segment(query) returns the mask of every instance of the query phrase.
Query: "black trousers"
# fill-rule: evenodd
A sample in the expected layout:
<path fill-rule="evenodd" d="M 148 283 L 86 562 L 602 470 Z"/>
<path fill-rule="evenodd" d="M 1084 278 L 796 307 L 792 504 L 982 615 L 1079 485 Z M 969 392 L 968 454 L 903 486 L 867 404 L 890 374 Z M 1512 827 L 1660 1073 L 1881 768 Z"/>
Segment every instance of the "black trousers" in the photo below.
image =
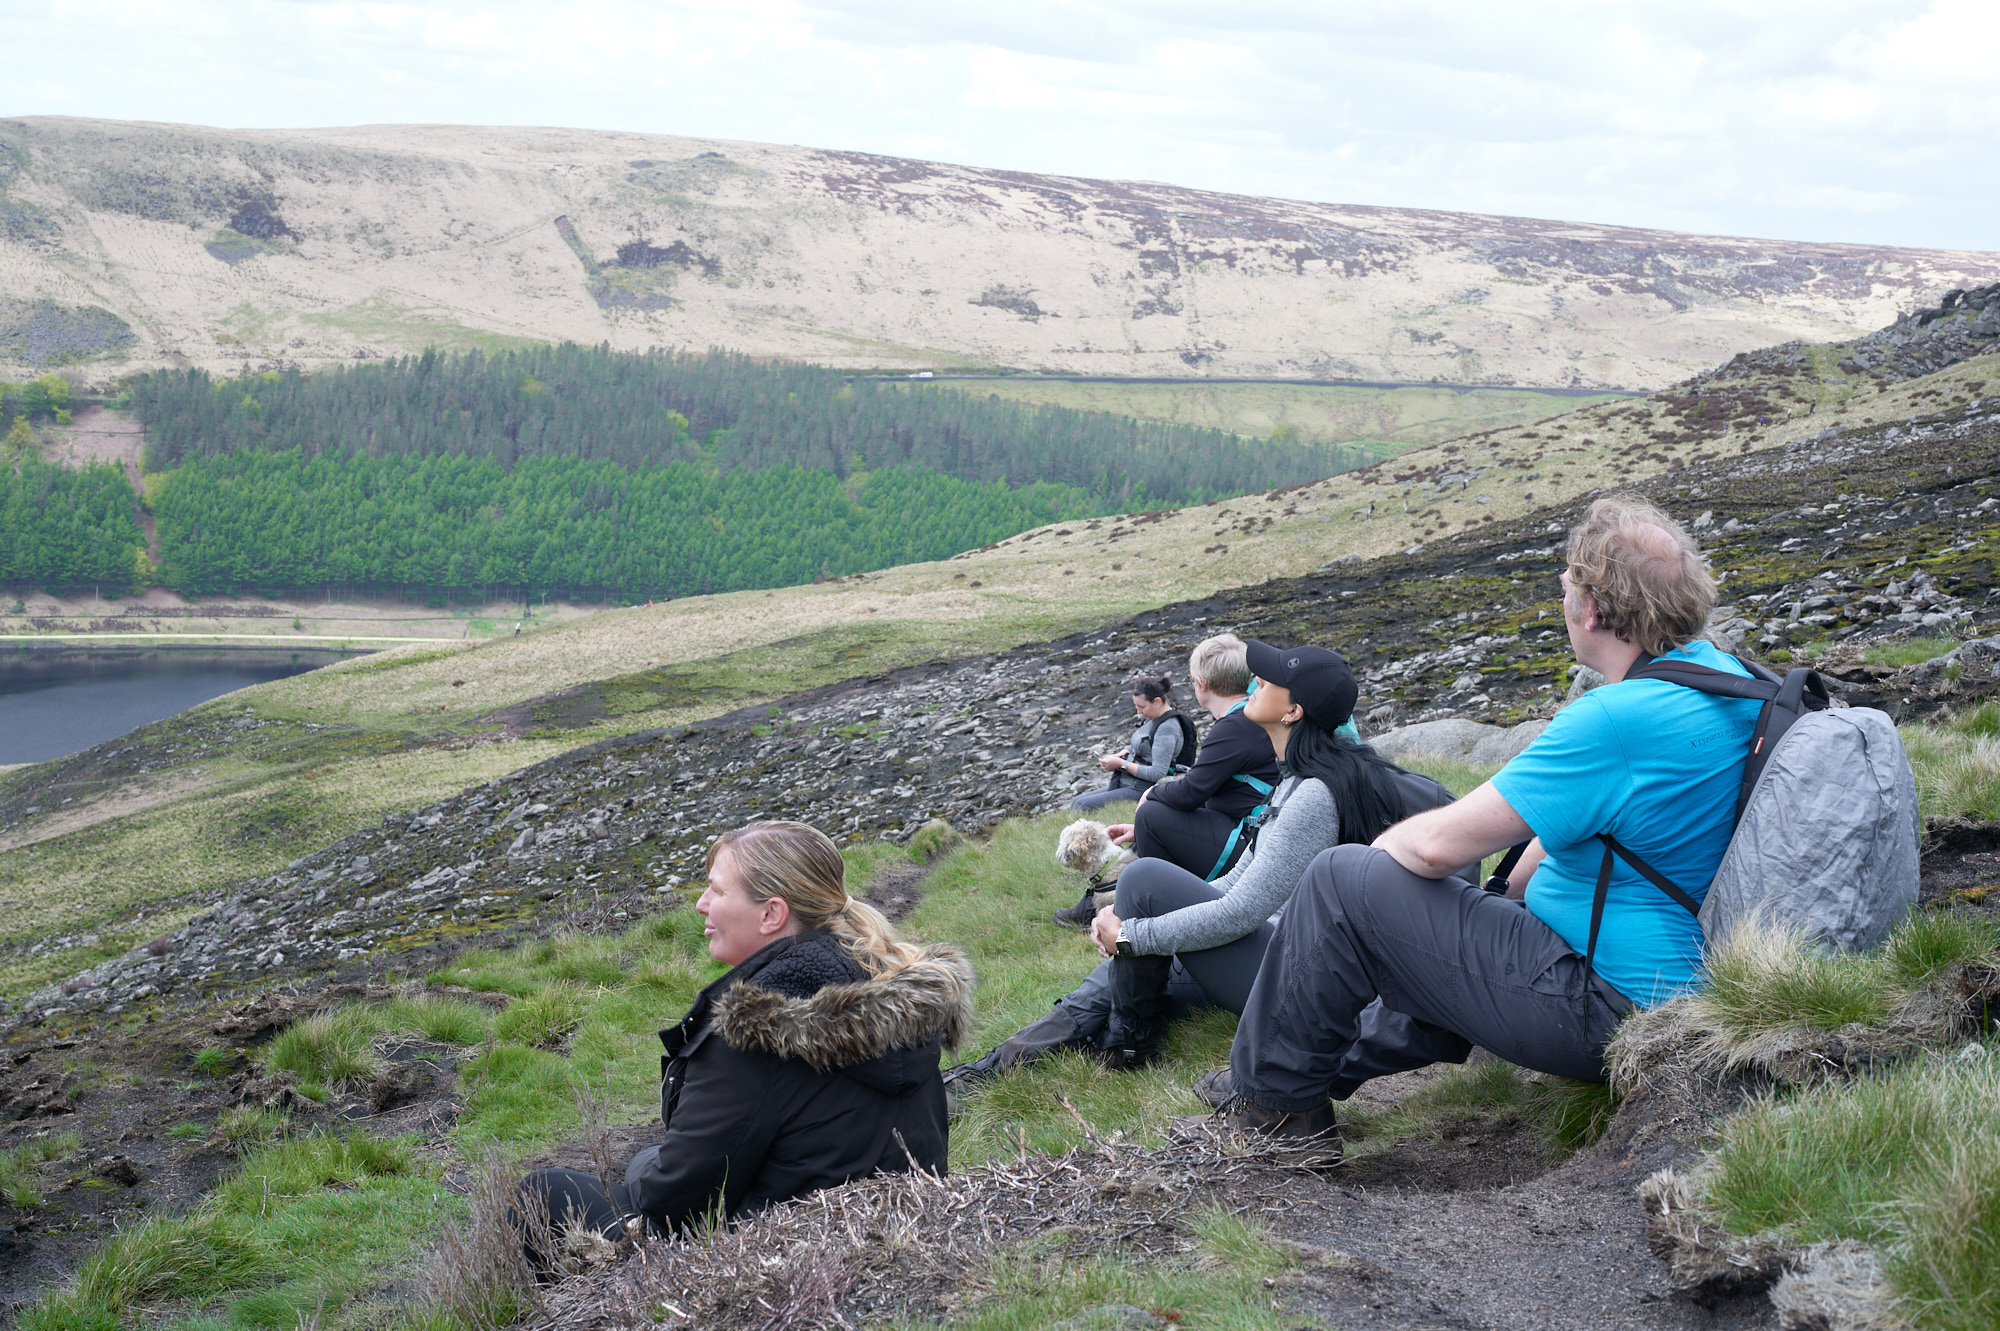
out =
<path fill-rule="evenodd" d="M 1348 1096 L 1368 1079 L 1441 1061 L 1463 1061 L 1474 1043 L 1522 1067 L 1580 1080 L 1605 1080 L 1603 1049 L 1619 1021 L 1609 1002 L 1592 987 L 1581 957 L 1525 907 L 1456 878 L 1429 881 L 1405 869 L 1383 851 L 1346 844 L 1321 854 L 1309 866 L 1286 909 L 1245 1006 L 1232 1050 L 1232 1082 L 1237 1091 L 1264 1108 L 1297 1112 Z M 1363 1015 L 1378 1001 L 1394 1021 L 1363 1022 Z"/>
<path fill-rule="evenodd" d="M 1167 806 L 1154 799 L 1140 804 L 1134 817 L 1135 831 L 1133 850 L 1137 858 L 1162 860 L 1175 865 L 1204 880 L 1218 876 L 1239 858 L 1248 838 L 1239 835 L 1235 846 L 1229 846 L 1230 833 L 1238 826 L 1238 820 L 1206 807 L 1185 811 Z M 1229 851 L 1224 861 L 1225 846 Z"/>
<path fill-rule="evenodd" d="M 517 1188 L 517 1198 L 534 1197 L 536 1205 L 545 1205 L 551 1228 L 558 1232 L 577 1223 L 614 1242 L 625 1236 L 624 1216 L 632 1213 L 623 1183 L 614 1183 L 612 1196 L 607 1196 L 597 1175 L 573 1169 L 553 1168 L 531 1172 Z M 533 1269 L 545 1272 L 553 1267 L 552 1255 L 539 1253 L 524 1237 L 524 1249 Z M 517 1214 L 510 1217 L 518 1230 L 524 1225 Z"/>

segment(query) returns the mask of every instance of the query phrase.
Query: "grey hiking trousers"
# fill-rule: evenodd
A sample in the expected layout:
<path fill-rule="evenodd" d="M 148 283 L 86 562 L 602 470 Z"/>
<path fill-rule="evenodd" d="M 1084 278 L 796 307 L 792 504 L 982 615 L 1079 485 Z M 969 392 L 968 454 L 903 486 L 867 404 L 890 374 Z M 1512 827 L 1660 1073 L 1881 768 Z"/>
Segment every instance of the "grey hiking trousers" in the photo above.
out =
<path fill-rule="evenodd" d="M 1580 955 L 1521 905 L 1456 878 L 1429 880 L 1410 872 L 1384 852 L 1357 844 L 1335 847 L 1314 859 L 1291 897 L 1254 983 L 1231 1051 L 1232 1084 L 1239 1093 L 1268 1110 L 1302 1112 L 1350 1095 L 1367 1079 L 1443 1061 L 1462 1062 L 1475 1044 L 1518 1066 L 1580 1080 L 1604 1081 L 1603 1048 L 1619 1022 L 1609 1000 L 1593 987 Z M 1377 1001 L 1407 1021 L 1363 1021 L 1363 1014 Z"/>

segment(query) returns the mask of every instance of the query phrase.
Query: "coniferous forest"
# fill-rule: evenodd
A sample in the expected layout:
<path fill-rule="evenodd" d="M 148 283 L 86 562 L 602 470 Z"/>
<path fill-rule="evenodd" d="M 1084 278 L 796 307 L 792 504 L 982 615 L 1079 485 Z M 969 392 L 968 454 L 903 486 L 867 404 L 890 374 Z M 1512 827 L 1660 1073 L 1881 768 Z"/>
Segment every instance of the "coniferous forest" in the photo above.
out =
<path fill-rule="evenodd" d="M 1242 438 L 1226 432 L 1019 403 L 919 382 L 870 380 L 822 367 L 755 360 L 725 352 L 628 354 L 567 344 L 491 354 L 420 355 L 314 374 L 260 372 L 219 380 L 200 370 L 150 372 L 129 382 L 129 405 L 148 429 L 149 505 L 157 521 L 158 581 L 186 595 L 319 590 L 434 598 L 542 594 L 585 600 L 646 599 L 780 585 L 952 555 L 1049 521 L 1192 503 L 1319 477 L 1373 459 L 1359 450 Z M 64 472 L 18 447 L 0 467 L 0 582 L 60 590 L 150 577 L 133 514 L 138 499 L 117 469 Z"/>
<path fill-rule="evenodd" d="M 122 469 L 102 463 L 76 470 L 18 454 L 10 465 L 0 450 L 0 584 L 40 588 L 59 593 L 94 587 L 119 592 L 145 579 L 140 533 L 134 517 L 136 496 Z"/>

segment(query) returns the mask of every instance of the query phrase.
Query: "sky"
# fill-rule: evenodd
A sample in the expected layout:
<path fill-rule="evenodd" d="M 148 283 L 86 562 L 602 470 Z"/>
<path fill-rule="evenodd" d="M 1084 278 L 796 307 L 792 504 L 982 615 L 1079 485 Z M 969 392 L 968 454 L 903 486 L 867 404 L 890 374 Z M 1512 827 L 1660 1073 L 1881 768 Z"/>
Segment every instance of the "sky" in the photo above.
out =
<path fill-rule="evenodd" d="M 1086 177 L 1154 180 L 1221 191 L 1338 202 L 1507 214 L 1774 238 L 2000 251 L 2000 0 L 1564 1 L 1410 0 L 1406 3 L 933 1 L 443 0 L 0 0 L 0 116 L 47 114 L 266 128 L 382 123 L 555 125 L 799 144 Z"/>

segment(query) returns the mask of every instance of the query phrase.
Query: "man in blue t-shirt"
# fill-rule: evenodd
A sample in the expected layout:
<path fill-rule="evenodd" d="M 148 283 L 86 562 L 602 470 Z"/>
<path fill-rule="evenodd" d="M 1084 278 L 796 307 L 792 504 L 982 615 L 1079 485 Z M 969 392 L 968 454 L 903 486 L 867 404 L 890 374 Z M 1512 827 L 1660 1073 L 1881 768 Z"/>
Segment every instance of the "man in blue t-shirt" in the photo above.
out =
<path fill-rule="evenodd" d="M 1705 695 L 1664 681 L 1624 677 L 1637 664 L 1665 656 L 1747 676 L 1738 661 L 1699 639 L 1715 601 L 1715 585 L 1688 533 L 1650 503 L 1624 495 L 1598 500 L 1571 534 L 1562 582 L 1564 617 L 1576 658 L 1611 681 L 1561 711 L 1537 739 L 1490 781 L 1459 801 L 1395 824 L 1369 846 L 1342 846 L 1320 855 L 1304 874 L 1270 943 L 1235 1038 L 1230 1067 L 1197 1085 L 1238 1126 L 1295 1141 L 1303 1156 L 1339 1158 L 1332 1106 L 1370 1078 L 1442 1060 L 1463 1061 L 1474 1043 L 1524 1067 L 1582 1080 L 1604 1079 L 1603 1048 L 1624 1012 L 1658 1004 L 1693 983 L 1701 963 L 1701 931 L 1694 916 L 1620 860 L 1615 861 L 1592 967 L 1584 965 L 1593 899 L 1608 834 L 1699 901 L 1719 865 L 1733 831 L 1736 799 L 1760 703 Z M 1529 840 L 1504 897 L 1451 875 L 1456 867 Z"/>

